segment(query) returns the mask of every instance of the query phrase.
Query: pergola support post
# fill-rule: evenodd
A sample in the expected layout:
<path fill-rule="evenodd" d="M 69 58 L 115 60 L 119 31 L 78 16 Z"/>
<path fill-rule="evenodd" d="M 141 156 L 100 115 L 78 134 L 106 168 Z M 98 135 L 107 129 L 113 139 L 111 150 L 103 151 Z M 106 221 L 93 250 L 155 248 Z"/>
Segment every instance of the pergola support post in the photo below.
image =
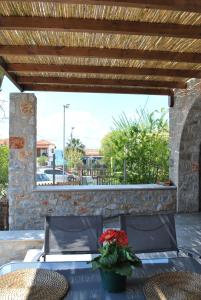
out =
<path fill-rule="evenodd" d="M 35 183 L 36 153 L 36 98 L 34 94 L 29 93 L 12 93 L 10 96 L 9 141 L 10 154 L 9 163 L 9 187 L 8 191 L 9 197 L 9 229 L 14 229 L 23 227 L 24 223 L 29 219 L 25 212 L 25 208 L 29 207 L 29 213 L 31 214 L 33 205 L 30 201 L 32 190 Z"/>
<path fill-rule="evenodd" d="M 171 152 L 170 157 L 170 178 L 177 187 L 177 212 L 197 212 L 200 208 L 200 197 L 201 193 L 200 182 L 200 165 L 201 125 L 201 81 L 193 79 L 189 81 L 187 90 L 175 90 L 174 101 L 174 107 L 170 106 L 169 112 L 170 120 L 170 148 Z"/>

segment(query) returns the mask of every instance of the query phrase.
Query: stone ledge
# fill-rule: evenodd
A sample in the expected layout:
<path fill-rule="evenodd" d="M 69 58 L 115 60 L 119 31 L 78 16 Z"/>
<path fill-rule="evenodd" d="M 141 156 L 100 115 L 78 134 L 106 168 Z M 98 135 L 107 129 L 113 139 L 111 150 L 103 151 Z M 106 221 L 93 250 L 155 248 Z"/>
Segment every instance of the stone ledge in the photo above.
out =
<path fill-rule="evenodd" d="M 5 241 L 22 241 L 29 240 L 27 241 L 38 240 L 43 240 L 44 238 L 44 230 L 17 230 L 15 231 L 0 231 L 0 242 Z"/>
<path fill-rule="evenodd" d="M 20 230 L 16 231 L 0 231 L 0 265 L 2 265 L 9 262 L 14 260 L 23 261 L 24 258 L 26 254 L 29 249 L 42 249 L 44 238 L 44 231 L 42 230 Z"/>
<path fill-rule="evenodd" d="M 33 192 L 60 192 L 65 191 L 69 192 L 74 191 L 116 191 L 120 190 L 124 191 L 133 190 L 176 190 L 176 186 L 165 186 L 157 184 L 137 184 L 133 185 L 110 185 L 82 186 L 37 186 L 33 188 Z"/>

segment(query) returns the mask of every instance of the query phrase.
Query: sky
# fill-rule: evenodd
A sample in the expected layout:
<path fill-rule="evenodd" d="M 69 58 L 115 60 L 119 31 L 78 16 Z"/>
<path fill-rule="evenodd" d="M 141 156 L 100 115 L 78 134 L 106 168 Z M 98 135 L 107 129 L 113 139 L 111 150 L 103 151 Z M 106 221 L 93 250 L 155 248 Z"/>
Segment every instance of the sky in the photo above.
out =
<path fill-rule="evenodd" d="M 63 149 L 63 143 L 64 111 L 63 105 L 69 104 L 69 108 L 65 109 L 65 129 L 66 133 L 65 138 L 65 143 L 70 139 L 71 133 L 74 138 L 79 138 L 86 148 L 95 149 L 99 148 L 101 144 L 101 139 L 114 127 L 113 118 L 117 120 L 122 113 L 125 113 L 128 118 L 134 118 L 136 115 L 136 111 L 146 106 L 146 110 L 150 112 L 163 108 L 168 109 L 168 96 L 138 95 L 106 94 L 84 93 L 38 92 L 34 92 L 37 98 L 37 140 L 43 139 L 48 140 L 56 144 L 57 149 Z M 1 88 L 0 97 L 0 101 L 3 106 L 4 112 L 0 110 L 0 139 L 9 137 L 9 93 L 14 92 L 19 92 L 17 88 L 5 77 Z M 5 113 L 6 118 L 2 121 L 1 119 Z"/>

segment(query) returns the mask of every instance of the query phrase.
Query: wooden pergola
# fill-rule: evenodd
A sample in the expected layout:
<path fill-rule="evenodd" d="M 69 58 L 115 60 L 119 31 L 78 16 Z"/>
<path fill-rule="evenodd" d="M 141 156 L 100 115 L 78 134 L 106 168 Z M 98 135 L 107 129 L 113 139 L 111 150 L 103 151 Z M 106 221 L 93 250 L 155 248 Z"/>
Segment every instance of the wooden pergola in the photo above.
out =
<path fill-rule="evenodd" d="M 0 66 L 16 86 L 22 91 L 46 91 L 85 92 L 137 94 L 173 95 L 175 88 L 186 89 L 188 78 L 201 78 L 201 0 L 140 0 L 136 1 L 132 0 L 88 0 L 84 1 L 78 0 L 29 0 L 13 1 L 0 0 Z"/>

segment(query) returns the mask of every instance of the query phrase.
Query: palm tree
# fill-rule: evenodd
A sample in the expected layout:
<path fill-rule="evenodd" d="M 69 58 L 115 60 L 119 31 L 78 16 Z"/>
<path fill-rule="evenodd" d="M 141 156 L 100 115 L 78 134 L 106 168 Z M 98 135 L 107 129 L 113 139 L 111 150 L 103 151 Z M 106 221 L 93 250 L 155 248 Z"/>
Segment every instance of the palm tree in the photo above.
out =
<path fill-rule="evenodd" d="M 81 139 L 72 138 L 72 140 L 71 138 L 67 144 L 66 150 L 68 151 L 69 150 L 76 150 L 82 153 L 83 155 L 85 151 L 85 145 L 79 140 Z"/>
<path fill-rule="evenodd" d="M 82 159 L 83 155 L 85 152 L 85 145 L 79 140 L 81 139 L 72 138 L 71 137 L 67 143 L 67 145 L 65 151 L 65 157 L 68 161 L 68 167 L 71 169 L 77 167 L 81 163 L 82 165 Z"/>

